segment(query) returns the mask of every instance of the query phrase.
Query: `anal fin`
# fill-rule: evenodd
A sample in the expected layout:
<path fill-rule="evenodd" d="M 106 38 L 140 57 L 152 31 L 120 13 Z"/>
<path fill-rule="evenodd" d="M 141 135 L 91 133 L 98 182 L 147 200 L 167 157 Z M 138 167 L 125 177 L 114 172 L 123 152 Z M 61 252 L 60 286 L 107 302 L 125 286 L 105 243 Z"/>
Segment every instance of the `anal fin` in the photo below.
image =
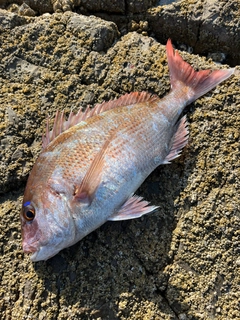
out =
<path fill-rule="evenodd" d="M 163 162 L 163 164 L 167 164 L 172 160 L 180 156 L 181 152 L 184 147 L 188 142 L 188 134 L 189 136 L 188 128 L 188 124 L 186 118 L 186 116 L 183 116 L 176 125 L 177 125 L 177 130 L 174 135 L 172 139 L 172 145 L 169 153 L 166 157 Z"/>
<path fill-rule="evenodd" d="M 139 196 L 133 195 L 122 205 L 122 206 L 119 211 L 110 217 L 109 216 L 108 220 L 113 221 L 117 221 L 133 219 L 141 217 L 141 216 L 151 212 L 158 208 L 157 206 L 150 206 L 148 201 L 143 200 L 143 198 Z"/>

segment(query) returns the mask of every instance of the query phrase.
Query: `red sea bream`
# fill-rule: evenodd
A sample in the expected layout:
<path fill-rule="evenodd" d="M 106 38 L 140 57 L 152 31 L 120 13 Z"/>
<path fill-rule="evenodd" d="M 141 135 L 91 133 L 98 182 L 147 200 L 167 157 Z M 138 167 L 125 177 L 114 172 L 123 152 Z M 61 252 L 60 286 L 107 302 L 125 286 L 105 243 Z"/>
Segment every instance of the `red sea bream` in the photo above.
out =
<path fill-rule="evenodd" d="M 28 180 L 24 196 L 21 214 L 23 249 L 25 253 L 31 253 L 31 261 L 46 260 L 55 255 L 61 250 L 74 244 L 108 220 L 125 220 L 139 217 L 156 209 L 146 201 L 134 194 L 140 185 L 157 166 L 168 163 L 179 155 L 183 147 L 187 144 L 188 136 L 186 117 L 179 118 L 185 106 L 189 104 L 213 88 L 233 74 L 234 69 L 194 71 L 173 48 L 169 39 L 166 46 L 171 83 L 171 92 L 163 98 L 143 92 L 139 93 L 135 92 L 123 96 L 116 100 L 105 102 L 83 112 L 80 110 L 75 116 L 72 112 L 66 122 L 64 118 L 64 114 L 57 112 L 52 132 L 47 125 L 46 134 L 43 138 L 43 149 L 33 168 Z"/>

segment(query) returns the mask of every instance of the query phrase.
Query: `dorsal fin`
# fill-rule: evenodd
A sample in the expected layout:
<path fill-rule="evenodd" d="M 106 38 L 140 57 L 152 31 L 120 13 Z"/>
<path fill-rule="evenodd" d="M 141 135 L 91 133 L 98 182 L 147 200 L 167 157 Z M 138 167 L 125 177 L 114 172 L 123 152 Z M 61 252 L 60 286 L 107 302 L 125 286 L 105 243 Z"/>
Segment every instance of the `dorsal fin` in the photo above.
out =
<path fill-rule="evenodd" d="M 42 146 L 44 150 L 49 143 L 53 140 L 60 134 L 71 127 L 91 117 L 100 113 L 117 107 L 126 106 L 151 100 L 155 101 L 154 100 L 158 98 L 156 95 L 152 95 L 144 91 L 140 93 L 138 92 L 134 92 L 121 96 L 120 98 L 99 104 L 96 104 L 94 108 L 91 109 L 89 106 L 83 112 L 81 107 L 78 112 L 75 114 L 71 111 L 69 115 L 68 120 L 65 120 L 65 116 L 64 111 L 61 112 L 57 111 L 54 122 L 53 128 L 50 132 L 49 127 L 49 117 L 47 120 L 46 131 L 45 136 L 42 137 Z"/>
<path fill-rule="evenodd" d="M 89 168 L 80 185 L 76 187 L 76 189 L 74 195 L 74 199 L 87 204 L 90 205 L 96 191 L 100 184 L 102 176 L 102 171 L 104 163 L 104 156 L 108 147 L 114 136 L 116 132 L 117 131 L 114 131 L 105 142 L 100 150 L 93 160 Z"/>

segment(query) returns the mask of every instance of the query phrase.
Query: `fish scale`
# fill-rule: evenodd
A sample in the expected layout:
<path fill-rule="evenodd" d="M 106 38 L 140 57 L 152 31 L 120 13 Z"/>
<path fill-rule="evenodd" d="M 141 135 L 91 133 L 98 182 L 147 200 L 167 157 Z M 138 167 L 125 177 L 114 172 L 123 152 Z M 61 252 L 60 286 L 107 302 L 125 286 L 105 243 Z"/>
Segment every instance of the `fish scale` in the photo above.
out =
<path fill-rule="evenodd" d="M 53 158 L 52 162 L 55 166 L 57 160 L 57 165 L 62 167 L 64 177 L 73 180 L 72 177 L 73 172 L 82 170 L 82 176 L 86 173 L 88 167 L 86 163 L 90 164 L 92 159 L 102 145 L 110 131 L 117 128 L 121 136 L 119 138 L 117 134 L 115 139 L 114 139 L 116 147 L 112 148 L 110 147 L 108 152 L 109 156 L 115 159 L 124 152 L 124 146 L 127 147 L 126 140 L 131 139 L 134 146 L 132 149 L 138 152 L 139 156 L 142 154 L 142 150 L 145 150 L 150 141 L 157 140 L 159 132 L 146 131 L 139 115 L 141 112 L 141 106 L 137 104 L 131 107 L 131 111 L 127 115 L 125 110 L 129 106 L 121 108 L 122 112 L 117 111 L 117 116 L 115 113 L 107 111 L 105 115 L 98 120 L 98 130 L 101 134 L 95 135 L 93 141 L 87 143 L 87 146 L 82 144 L 80 140 L 86 140 L 85 135 L 85 130 L 81 130 L 80 132 L 76 132 L 74 138 L 78 141 L 73 148 L 70 147 L 68 141 L 70 138 L 56 148 L 60 149 L 62 154 L 56 161 Z M 87 121 L 85 126 L 87 133 L 86 135 L 92 135 L 90 126 L 96 124 Z M 147 117 L 153 122 L 153 118 L 150 112 L 145 112 L 144 105 L 142 107 L 144 115 L 147 122 Z M 158 153 L 159 142 L 151 147 Z M 80 180 L 78 175 L 77 181 L 71 181 L 76 183 Z M 142 156 L 138 158 L 139 162 L 142 160 Z M 127 152 L 131 159 L 133 155 L 129 155 L 129 150 Z M 84 152 L 79 153 L 79 150 L 84 150 Z M 126 136 L 124 141 L 123 134 L 127 135 Z M 144 157 L 143 161 L 149 160 Z M 106 128 L 103 131 L 102 128 Z"/>
<path fill-rule="evenodd" d="M 179 118 L 185 106 L 204 94 L 229 77 L 234 73 L 234 69 L 212 70 L 204 70 L 197 72 L 175 52 L 169 39 L 166 47 L 170 73 L 171 87 L 170 93 L 161 99 L 155 95 L 134 92 L 123 96 L 115 100 L 96 105 L 93 109 L 87 108 L 84 112 L 80 109 L 75 115 L 72 111 L 66 121 L 63 113 L 57 112 L 52 131 L 49 130 L 49 119 L 47 123 L 46 133 L 43 137 L 43 149 L 30 174 L 24 194 L 21 216 L 23 251 L 30 254 L 31 261 L 47 260 L 63 249 L 75 243 L 108 220 L 124 220 L 136 218 L 153 211 L 158 208 L 142 198 L 134 194 L 138 188 L 151 172 L 160 164 L 168 163 L 180 155 L 182 148 L 188 143 L 188 131 L 186 117 Z"/>

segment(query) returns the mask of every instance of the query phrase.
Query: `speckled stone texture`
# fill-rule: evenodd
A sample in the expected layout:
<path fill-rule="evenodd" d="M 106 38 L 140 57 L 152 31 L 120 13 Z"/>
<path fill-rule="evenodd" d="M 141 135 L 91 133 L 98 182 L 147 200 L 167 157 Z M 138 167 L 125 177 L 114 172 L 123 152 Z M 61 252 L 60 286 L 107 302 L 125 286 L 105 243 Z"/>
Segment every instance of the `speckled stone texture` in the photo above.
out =
<path fill-rule="evenodd" d="M 40 13 L 40 14 L 48 12 L 50 13 L 55 12 L 63 12 L 70 11 L 78 9 L 82 11 L 95 12 L 104 12 L 121 14 L 145 12 L 148 8 L 154 6 L 158 4 L 158 0 L 137 0 L 135 1 L 129 0 L 69 0 L 7 0 L 0 0 L 0 7 L 12 10 L 20 11 L 20 14 L 24 14 L 29 15 L 32 9 L 36 14 Z"/>
<path fill-rule="evenodd" d="M 217 62 L 233 65 L 240 64 L 240 40 L 239 21 L 240 17 L 239 0 L 162 0 L 138 0 L 134 1 L 130 0 L 125 1 L 121 0 L 57 0 L 0 0 L 0 8 L 6 8 L 10 11 L 14 12 L 21 16 L 34 16 L 40 14 L 47 13 L 73 11 L 87 15 L 94 14 L 106 20 L 112 21 L 117 24 L 122 35 L 130 31 L 136 31 L 145 35 L 149 34 L 155 37 L 161 42 L 165 42 L 170 37 L 174 40 L 184 44 L 183 48 L 195 53 L 205 55 Z"/>
<path fill-rule="evenodd" d="M 168 92 L 170 87 L 168 70 L 164 45 L 150 37 L 136 32 L 130 32 L 121 37 L 116 24 L 92 16 L 88 17 L 71 12 L 48 14 L 37 17 L 21 16 L 3 9 L 0 13 L 0 165 L 0 231 L 1 265 L 0 318 L 8 320 L 23 319 L 77 319 L 120 320 L 179 319 L 183 320 L 212 319 L 224 320 L 239 319 L 240 246 L 240 155 L 239 146 L 240 118 L 239 114 L 240 98 L 240 68 L 236 67 L 236 74 L 214 90 L 186 108 L 189 123 L 190 139 L 180 158 L 154 171 L 137 192 L 159 208 L 156 212 L 136 220 L 107 223 L 75 245 L 65 250 L 46 262 L 32 263 L 22 251 L 19 215 L 23 193 L 28 174 L 41 149 L 41 139 L 47 114 L 53 116 L 57 109 L 68 111 L 116 97 L 126 92 L 146 90 L 162 96 Z M 222 67 L 203 57 L 180 52 L 184 59 L 198 69 Z"/>
<path fill-rule="evenodd" d="M 227 62 L 233 65 L 240 64 L 240 30 L 239 26 L 240 14 L 240 5 L 239 0 L 232 0 L 228 1 L 220 0 L 207 0 L 203 1 L 195 0 L 184 0 L 177 1 L 168 6 L 161 6 L 148 10 L 146 18 L 150 27 L 160 41 L 164 41 L 169 37 L 177 41 L 185 43 L 193 48 L 194 52 L 203 55 L 210 54 L 211 57 L 218 62 Z"/>

